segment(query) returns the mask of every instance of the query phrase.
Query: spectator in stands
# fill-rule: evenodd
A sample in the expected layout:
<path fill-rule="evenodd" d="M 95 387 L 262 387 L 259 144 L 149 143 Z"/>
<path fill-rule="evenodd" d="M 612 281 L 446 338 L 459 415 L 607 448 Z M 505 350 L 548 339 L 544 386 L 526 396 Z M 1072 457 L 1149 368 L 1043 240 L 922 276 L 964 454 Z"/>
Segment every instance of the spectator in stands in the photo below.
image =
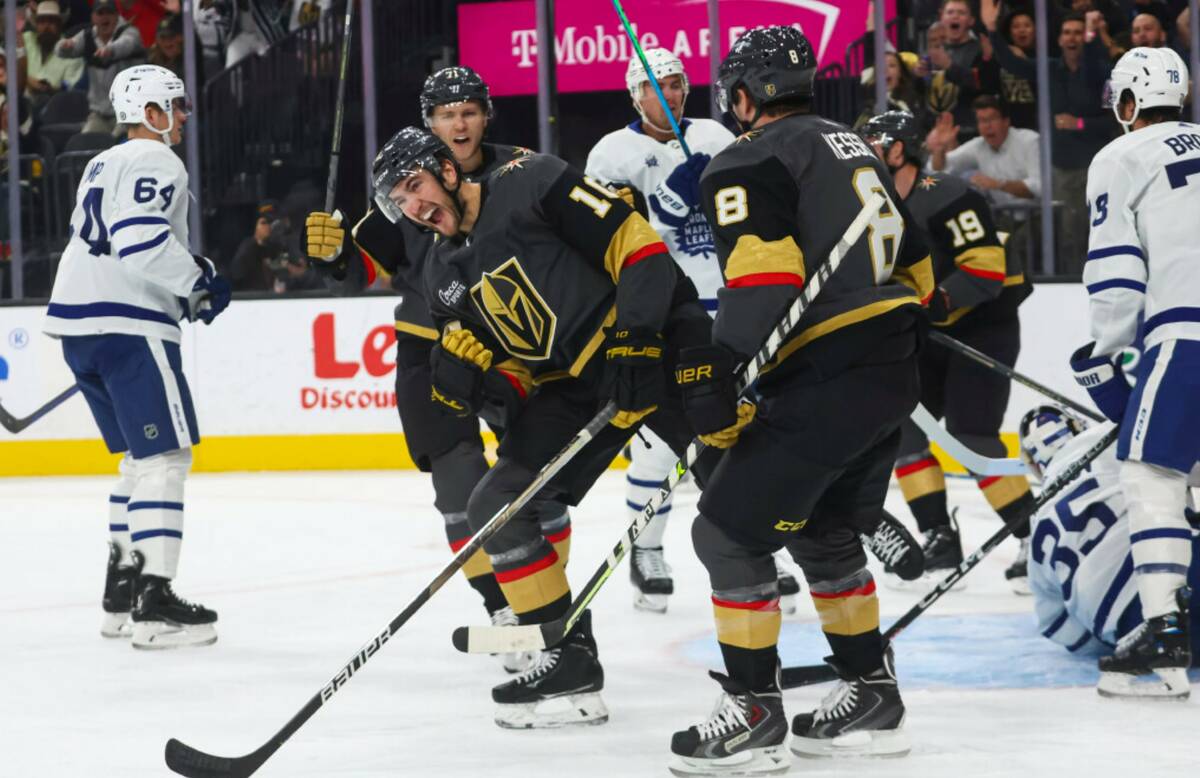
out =
<path fill-rule="evenodd" d="M 108 95 L 112 82 L 120 71 L 143 61 L 145 52 L 138 30 L 119 17 L 114 0 L 96 0 L 91 15 L 92 25 L 84 28 L 74 36 L 60 41 L 55 49 L 59 55 L 71 58 L 82 58 L 87 62 L 89 115 L 82 129 L 83 132 L 116 132 L 115 116 Z"/>
<path fill-rule="evenodd" d="M 1036 81 L 1016 75 L 1001 67 L 995 57 L 991 35 L 985 35 L 980 41 L 983 54 L 980 66 L 980 81 L 987 89 L 992 90 L 1006 103 L 1012 125 L 1021 128 L 1034 129 L 1037 125 Z M 1006 43 L 1013 55 L 1033 62 L 1036 54 L 1035 22 L 1031 11 L 1023 7 L 1019 7 L 1003 17 L 999 24 L 1002 45 Z M 995 9 L 998 0 L 981 0 L 981 20 L 990 8 Z"/>
<path fill-rule="evenodd" d="M 911 52 L 900 52 L 888 51 L 885 55 L 888 98 L 888 110 L 901 110 L 913 115 L 922 132 L 926 132 L 931 128 L 933 119 L 927 103 L 924 82 L 921 78 L 923 65 L 917 55 Z M 862 80 L 865 94 L 863 111 L 854 124 L 856 128 L 877 114 L 875 107 L 875 80 L 874 67 L 864 69 Z"/>
<path fill-rule="evenodd" d="M 1130 40 L 1133 47 L 1147 47 L 1156 48 L 1168 46 L 1168 37 L 1162 21 L 1157 15 L 1150 13 L 1141 13 L 1134 17 L 1131 26 Z"/>
<path fill-rule="evenodd" d="M 256 210 L 256 219 L 253 233 L 240 243 L 235 253 L 229 273 L 235 291 L 266 291 L 273 288 L 274 274 L 270 263 L 280 257 L 286 257 L 287 249 L 279 234 L 272 234 L 282 231 L 282 222 L 279 216 L 279 205 L 273 200 L 265 200 L 259 204 Z"/>
<path fill-rule="evenodd" d="M 1087 249 L 1088 221 L 1086 202 L 1086 173 L 1092 158 L 1112 137 L 1114 126 L 1112 114 L 1097 97 L 1102 95 L 1111 69 L 1107 49 L 1099 37 L 1085 44 L 1085 19 L 1072 11 L 1059 20 L 1058 43 L 1063 55 L 1048 58 L 1050 89 L 1049 98 L 1054 127 L 1052 136 L 1053 198 L 1062 202 L 1061 218 L 1056 236 L 1057 249 L 1056 266 L 1060 272 L 1071 275 L 1081 272 Z M 994 31 L 990 35 L 997 60 L 1002 68 L 1028 79 L 1036 79 L 1036 62 L 1015 56 Z M 981 9 L 981 17 L 990 31 L 995 29 L 995 19 Z"/>
<path fill-rule="evenodd" d="M 1029 129 L 1012 127 L 1005 104 L 994 95 L 981 95 L 973 103 L 979 136 L 957 146 L 958 131 L 949 113 L 943 114 L 925 140 L 930 154 L 929 167 L 933 170 L 968 176 L 971 183 L 982 191 L 992 203 L 998 229 L 1009 231 L 1010 236 L 1006 248 L 1027 266 L 1024 229 L 1027 225 L 1031 202 L 1040 196 L 1041 184 L 1039 161 L 1038 133 Z"/>
<path fill-rule="evenodd" d="M 148 48 L 156 41 L 157 31 L 162 19 L 168 14 L 172 13 L 177 14 L 181 13 L 180 0 L 118 0 L 117 8 L 121 16 L 133 26 L 137 28 L 144 47 Z"/>
<path fill-rule="evenodd" d="M 971 29 L 975 23 L 969 0 L 943 0 L 940 8 L 939 25 L 941 44 L 937 46 L 937 40 L 931 37 L 927 52 L 931 67 L 938 75 L 939 86 L 951 85 L 957 92 L 951 111 L 956 122 L 964 133 L 964 138 L 975 136 L 974 115 L 971 109 L 971 102 L 979 93 L 978 67 L 982 58 L 981 46 Z M 946 105 L 939 105 L 938 110 L 947 110 Z"/>
<path fill-rule="evenodd" d="M 157 35 L 153 46 L 148 50 L 147 61 L 151 64 L 157 65 L 167 68 L 177 75 L 180 79 L 184 79 L 183 38 L 183 25 L 181 16 L 174 14 L 168 14 L 162 18 L 158 26 Z"/>
<path fill-rule="evenodd" d="M 74 88 L 83 76 L 84 66 L 82 60 L 65 58 L 55 53 L 55 48 L 62 35 L 63 16 L 59 2 L 43 0 L 37 4 L 34 29 L 26 29 L 23 36 L 27 60 L 27 79 L 25 92 L 37 110 L 54 94 L 61 90 Z"/>

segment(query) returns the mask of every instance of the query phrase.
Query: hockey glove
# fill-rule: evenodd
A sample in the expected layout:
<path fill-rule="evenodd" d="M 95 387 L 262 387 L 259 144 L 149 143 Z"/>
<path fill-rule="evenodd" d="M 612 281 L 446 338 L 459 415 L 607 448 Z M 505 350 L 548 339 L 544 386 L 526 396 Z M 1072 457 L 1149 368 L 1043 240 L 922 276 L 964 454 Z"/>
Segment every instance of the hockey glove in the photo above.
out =
<path fill-rule="evenodd" d="M 305 221 L 304 239 L 307 255 L 314 260 L 321 263 L 333 263 L 339 258 L 345 239 L 345 230 L 342 225 L 343 217 L 340 211 L 335 211 L 331 214 L 324 212 L 310 212 Z"/>
<path fill-rule="evenodd" d="M 939 286 L 933 292 L 930 298 L 927 309 L 930 320 L 935 323 L 942 323 L 948 318 L 950 313 L 953 309 L 949 296 L 945 289 Z"/>
<path fill-rule="evenodd" d="M 609 387 L 609 395 L 617 405 L 619 411 L 610 423 L 622 429 L 628 429 L 656 410 L 664 395 L 665 387 L 662 360 L 664 350 L 661 337 L 654 331 L 642 328 L 621 329 L 610 328 L 604 346 L 606 362 L 606 381 Z"/>
<path fill-rule="evenodd" d="M 685 414 L 692 428 L 704 443 L 720 448 L 728 448 L 736 442 L 741 430 L 754 418 L 756 407 L 748 403 L 739 407 L 734 373 L 735 363 L 733 355 L 728 349 L 716 344 L 685 348 L 681 353 L 675 376 L 682 393 Z"/>
<path fill-rule="evenodd" d="M 475 413 L 481 406 L 485 373 L 490 368 L 493 354 L 468 330 L 460 329 L 445 332 L 441 340 L 433 349 L 431 355 L 431 400 L 447 413 L 460 417 L 464 417 Z"/>
<path fill-rule="evenodd" d="M 1070 362 L 1077 383 L 1087 390 L 1094 404 L 1107 418 L 1116 423 L 1120 423 L 1124 415 L 1132 389 L 1119 363 L 1108 357 L 1092 357 L 1095 341 L 1080 348 L 1071 355 Z"/>
<path fill-rule="evenodd" d="M 661 220 L 670 226 L 681 227 L 700 202 L 700 177 L 712 156 L 705 154 L 694 154 L 689 159 L 677 166 L 665 180 L 660 182 L 649 199 L 649 206 Z"/>
<path fill-rule="evenodd" d="M 202 320 L 206 325 L 211 323 L 217 316 L 227 308 L 231 300 L 232 291 L 228 280 L 217 273 L 214 263 L 208 258 L 198 255 L 193 255 L 194 261 L 201 270 L 201 276 L 193 286 L 193 291 L 184 302 L 186 318 L 190 321 Z"/>

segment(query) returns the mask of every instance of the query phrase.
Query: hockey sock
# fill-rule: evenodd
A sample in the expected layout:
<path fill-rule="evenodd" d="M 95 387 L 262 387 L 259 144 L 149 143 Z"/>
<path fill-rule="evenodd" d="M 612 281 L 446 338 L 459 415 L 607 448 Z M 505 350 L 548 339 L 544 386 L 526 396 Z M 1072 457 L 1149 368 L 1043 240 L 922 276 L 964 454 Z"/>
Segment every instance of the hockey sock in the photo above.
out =
<path fill-rule="evenodd" d="M 824 633 L 835 657 L 849 669 L 860 675 L 866 675 L 878 669 L 883 663 L 883 646 L 879 625 L 879 606 L 872 574 L 864 568 L 849 576 L 833 581 L 809 581 L 812 599 L 818 613 Z"/>
<path fill-rule="evenodd" d="M 134 460 L 135 481 L 126 509 L 133 549 L 143 555 L 144 563 L 140 573 L 174 579 L 177 570 L 183 533 L 184 505 L 184 483 L 192 461 L 191 449 L 179 449 L 170 452 Z"/>
<path fill-rule="evenodd" d="M 648 429 L 643 428 L 639 433 L 641 439 L 635 438 L 630 443 L 631 462 L 626 474 L 626 502 L 630 522 L 637 518 L 650 500 L 657 492 L 662 482 L 670 473 L 678 458 L 667 444 Z M 661 548 L 667 520 L 672 507 L 673 495 L 670 495 L 634 542 L 640 548 Z"/>
<path fill-rule="evenodd" d="M 1185 585 L 1192 554 L 1190 527 L 1184 513 L 1186 504 L 1187 476 L 1181 472 L 1133 460 L 1126 460 L 1121 464 L 1120 481 L 1128 506 L 1131 547 L 1135 574 L 1144 617 L 1148 619 L 1178 610 L 1175 595 L 1176 590 Z"/>
<path fill-rule="evenodd" d="M 712 602 L 718 640 L 729 676 L 745 685 L 753 692 L 778 691 L 776 669 L 778 662 L 777 646 L 781 625 L 778 584 L 773 582 L 734 589 L 712 592 Z"/>
<path fill-rule="evenodd" d="M 570 516 L 566 506 L 561 504 L 553 503 L 554 513 L 561 509 L 561 515 L 550 519 L 540 520 L 541 531 L 544 538 L 552 545 L 564 568 L 569 563 L 572 530 Z"/>
<path fill-rule="evenodd" d="M 109 529 L 112 542 L 116 545 L 120 552 L 119 565 L 126 566 L 131 563 L 130 552 L 132 548 L 127 512 L 127 507 L 136 481 L 134 459 L 127 453 L 119 463 L 119 478 L 109 495 Z"/>
<path fill-rule="evenodd" d="M 533 541 L 510 551 L 490 556 L 496 578 L 508 602 L 518 617 L 520 624 L 537 624 L 556 619 L 565 614 L 570 604 L 570 591 L 563 564 L 553 546 L 543 537 L 539 536 Z"/>
<path fill-rule="evenodd" d="M 903 457 L 896 461 L 895 473 L 903 495 L 918 525 L 919 530 L 923 532 L 936 527 L 949 525 L 944 470 L 927 447 L 918 453 Z"/>
<path fill-rule="evenodd" d="M 1028 481 L 1024 476 L 980 477 L 977 482 L 987 501 L 1006 524 L 1022 512 L 1027 512 L 1033 506 L 1034 500 Z M 1028 538 L 1030 531 L 1030 522 L 1024 521 L 1014 529 L 1013 535 L 1020 539 Z"/>
<path fill-rule="evenodd" d="M 481 549 L 468 559 L 462 567 L 462 571 L 470 586 L 480 594 L 489 613 L 505 608 L 507 602 L 493 572 L 489 556 Z M 457 553 L 470 539 L 472 535 L 467 519 L 466 511 L 458 513 L 449 513 L 443 514 L 446 535 L 451 551 Z"/>

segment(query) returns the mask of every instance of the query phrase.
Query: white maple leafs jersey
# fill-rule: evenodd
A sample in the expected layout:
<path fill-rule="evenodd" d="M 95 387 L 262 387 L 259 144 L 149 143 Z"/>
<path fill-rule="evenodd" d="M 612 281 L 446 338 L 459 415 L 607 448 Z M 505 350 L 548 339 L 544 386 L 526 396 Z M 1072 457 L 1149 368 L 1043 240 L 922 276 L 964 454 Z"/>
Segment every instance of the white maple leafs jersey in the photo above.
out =
<path fill-rule="evenodd" d="M 1172 121 L 1150 125 L 1113 140 L 1095 156 L 1088 170 L 1087 197 L 1091 222 L 1088 257 L 1082 275 L 1089 294 L 1094 355 L 1109 356 L 1134 342 L 1140 314 L 1145 320 L 1145 350 L 1169 339 L 1200 340 L 1200 124 Z"/>
<path fill-rule="evenodd" d="M 1141 621 L 1140 603 L 1133 569 L 1126 504 L 1118 479 L 1119 469 L 1114 446 L 1109 446 L 1090 466 L 1034 517 L 1031 527 L 1029 582 L 1034 599 L 1039 630 L 1044 636 L 1074 652 L 1097 653 L 1116 644 L 1117 640 Z M 1086 452 L 1113 426 L 1107 423 L 1093 426 L 1073 438 L 1054 456 L 1042 480 L 1049 484 L 1060 472 Z"/>
<path fill-rule="evenodd" d="M 676 201 L 658 196 L 667 178 L 686 158 L 678 141 L 674 139 L 664 143 L 652 138 L 641 130 L 639 120 L 604 136 L 589 153 L 585 172 L 590 177 L 606 184 L 631 185 L 647 198 L 650 224 L 663 239 L 675 261 L 696 286 L 701 301 L 710 312 L 716 311 L 717 291 L 725 283 L 718 261 L 711 230 L 700 207 L 689 209 Z M 685 140 L 693 153 L 703 153 L 714 156 L 735 140 L 733 134 L 718 122 L 708 119 L 684 119 L 681 123 Z"/>
<path fill-rule="evenodd" d="M 188 176 L 182 163 L 166 144 L 150 139 L 132 139 L 100 153 L 89 163 L 80 182 L 71 221 L 71 237 L 60 262 L 43 330 L 51 336 L 72 336 L 114 333 L 145 335 L 173 342 L 180 342 L 181 297 L 186 299 L 202 274 L 188 249 Z"/>

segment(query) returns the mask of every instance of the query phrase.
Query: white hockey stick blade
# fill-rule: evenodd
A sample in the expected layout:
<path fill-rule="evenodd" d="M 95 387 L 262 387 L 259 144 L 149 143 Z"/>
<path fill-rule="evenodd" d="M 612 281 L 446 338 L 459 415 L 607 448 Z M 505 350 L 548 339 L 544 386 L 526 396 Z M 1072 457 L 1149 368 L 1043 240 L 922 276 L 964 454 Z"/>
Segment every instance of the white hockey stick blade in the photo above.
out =
<path fill-rule="evenodd" d="M 987 476 L 1003 476 L 1024 475 L 1028 474 L 1028 468 L 1020 458 L 989 458 L 974 452 L 944 429 L 940 423 L 919 403 L 910 417 L 930 440 L 936 442 L 945 452 L 973 474 Z"/>
<path fill-rule="evenodd" d="M 474 626 L 456 629 L 453 638 L 456 647 L 468 653 L 503 654 L 507 653 L 544 650 L 547 645 L 540 623 L 532 625 L 502 626 Z"/>

